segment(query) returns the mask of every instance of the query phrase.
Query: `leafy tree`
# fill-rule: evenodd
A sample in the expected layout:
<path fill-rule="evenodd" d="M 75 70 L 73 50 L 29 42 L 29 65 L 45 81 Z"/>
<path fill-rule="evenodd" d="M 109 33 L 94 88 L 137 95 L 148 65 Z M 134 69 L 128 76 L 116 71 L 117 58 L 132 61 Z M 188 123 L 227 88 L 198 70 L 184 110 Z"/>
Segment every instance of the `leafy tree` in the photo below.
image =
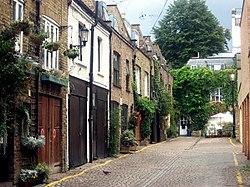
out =
<path fill-rule="evenodd" d="M 207 121 L 209 117 L 212 112 L 212 108 L 209 101 L 211 91 L 217 88 L 221 87 L 222 89 L 225 106 L 224 110 L 228 110 L 232 102 L 232 87 L 230 79 L 230 73 L 235 71 L 235 69 L 229 69 L 218 71 L 214 71 L 207 68 L 189 69 L 191 68 L 187 66 L 183 66 L 182 68 L 176 69 L 171 72 L 174 77 L 174 82 L 173 93 L 175 101 L 175 109 L 180 116 L 184 116 L 189 119 L 190 125 L 191 130 L 198 130 L 202 129 L 204 125 Z M 236 83 L 234 89 L 237 90 Z"/>
<path fill-rule="evenodd" d="M 163 19 L 159 22 L 159 26 L 154 29 L 155 39 L 156 37 L 156 43 L 159 45 L 164 56 L 167 60 L 171 67 L 176 68 L 182 67 L 191 57 L 195 56 L 199 52 L 200 57 L 206 57 L 206 56 L 225 51 L 225 48 L 227 48 L 227 40 L 231 40 L 231 36 L 229 30 L 222 27 L 217 19 L 208 9 L 206 5 L 204 0 L 176 0 L 168 9 Z"/>

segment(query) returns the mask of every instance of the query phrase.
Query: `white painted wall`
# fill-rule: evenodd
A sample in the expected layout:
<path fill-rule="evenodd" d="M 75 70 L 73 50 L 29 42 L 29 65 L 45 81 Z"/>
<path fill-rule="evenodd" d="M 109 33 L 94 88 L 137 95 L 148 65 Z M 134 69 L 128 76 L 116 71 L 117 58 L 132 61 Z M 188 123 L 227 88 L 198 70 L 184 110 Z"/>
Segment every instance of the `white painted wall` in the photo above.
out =
<path fill-rule="evenodd" d="M 236 21 L 236 19 L 240 19 L 241 17 L 241 15 L 239 11 L 232 11 L 232 52 L 235 56 L 236 53 L 241 53 L 241 38 L 240 27 L 238 24 L 237 26 L 235 25 Z"/>
<path fill-rule="evenodd" d="M 84 24 L 89 31 L 88 36 L 88 41 L 82 49 L 82 62 L 78 57 L 73 60 L 68 59 L 69 66 L 69 75 L 73 76 L 82 80 L 89 82 L 90 61 L 91 43 L 91 27 L 94 23 L 93 19 L 83 11 L 81 9 L 73 0 L 69 7 L 68 16 L 68 48 L 71 44 L 75 45 L 79 45 L 78 36 L 79 21 Z M 110 90 L 109 85 L 109 69 L 110 63 L 109 59 L 110 47 L 109 34 L 101 25 L 97 24 L 94 28 L 94 44 L 93 75 L 93 84 L 100 87 Z M 102 45 L 101 67 L 99 72 L 98 70 L 98 37 L 102 39 Z M 89 136 L 89 125 L 87 125 L 87 161 L 88 163 L 90 158 L 89 151 L 90 147 Z M 87 110 L 89 107 L 89 101 L 88 99 Z M 89 115 L 89 111 L 87 111 L 87 118 Z M 89 88 L 87 92 L 89 96 Z M 89 124 L 87 119 L 86 124 Z"/>

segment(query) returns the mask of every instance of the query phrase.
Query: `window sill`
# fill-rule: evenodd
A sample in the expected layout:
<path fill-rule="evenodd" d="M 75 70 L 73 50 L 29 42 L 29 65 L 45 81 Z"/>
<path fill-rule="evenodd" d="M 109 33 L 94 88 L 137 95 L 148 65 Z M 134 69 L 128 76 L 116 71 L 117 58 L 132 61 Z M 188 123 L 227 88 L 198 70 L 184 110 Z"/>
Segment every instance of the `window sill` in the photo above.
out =
<path fill-rule="evenodd" d="M 104 78 L 104 75 L 99 72 L 98 71 L 97 75 L 102 78 Z"/>
<path fill-rule="evenodd" d="M 79 66 L 87 69 L 87 65 L 84 64 L 80 62 L 74 62 Z"/>
<path fill-rule="evenodd" d="M 114 87 L 121 89 L 121 86 L 113 84 Z"/>

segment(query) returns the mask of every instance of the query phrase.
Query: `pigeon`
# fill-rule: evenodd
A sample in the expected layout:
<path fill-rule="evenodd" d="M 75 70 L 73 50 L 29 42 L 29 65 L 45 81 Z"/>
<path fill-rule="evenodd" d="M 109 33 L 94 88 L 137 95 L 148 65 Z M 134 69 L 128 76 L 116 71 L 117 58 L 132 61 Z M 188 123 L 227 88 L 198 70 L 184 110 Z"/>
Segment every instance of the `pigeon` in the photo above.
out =
<path fill-rule="evenodd" d="M 112 172 L 106 171 L 103 170 L 103 173 L 106 175 L 110 174 Z"/>

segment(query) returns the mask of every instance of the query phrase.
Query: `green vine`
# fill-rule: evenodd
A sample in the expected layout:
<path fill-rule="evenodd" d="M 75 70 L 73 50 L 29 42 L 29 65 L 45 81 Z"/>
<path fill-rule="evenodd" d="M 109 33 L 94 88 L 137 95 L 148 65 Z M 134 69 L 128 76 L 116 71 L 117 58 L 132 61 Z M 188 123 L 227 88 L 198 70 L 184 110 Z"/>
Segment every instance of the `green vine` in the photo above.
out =
<path fill-rule="evenodd" d="M 8 131 L 13 125 L 13 121 L 15 114 L 15 108 L 17 107 L 17 103 L 16 99 L 18 95 L 24 91 L 26 87 L 27 76 L 25 72 L 27 72 L 27 66 L 26 59 L 17 55 L 15 49 L 16 33 L 15 29 L 15 25 L 10 28 L 4 30 L 0 32 L 0 57 L 1 55 L 0 64 L 0 85 L 1 83 L 0 92 L 0 137 L 4 142 L 0 147 L 1 148 L 0 153 L 4 155 L 6 150 L 7 145 L 7 141 Z"/>
<path fill-rule="evenodd" d="M 147 97 L 146 97 L 139 99 L 139 100 L 137 104 L 137 110 L 140 112 L 142 120 L 141 121 L 140 131 L 142 140 L 146 139 L 147 138 L 151 135 L 151 125 L 154 117 L 155 111 L 155 104 Z"/>
<path fill-rule="evenodd" d="M 119 117 L 120 109 L 112 109 L 110 112 L 110 127 L 109 134 L 109 147 L 108 151 L 110 156 L 113 156 L 118 154 L 120 150 L 119 147 L 120 140 L 119 137 L 119 132 L 120 126 Z"/>

